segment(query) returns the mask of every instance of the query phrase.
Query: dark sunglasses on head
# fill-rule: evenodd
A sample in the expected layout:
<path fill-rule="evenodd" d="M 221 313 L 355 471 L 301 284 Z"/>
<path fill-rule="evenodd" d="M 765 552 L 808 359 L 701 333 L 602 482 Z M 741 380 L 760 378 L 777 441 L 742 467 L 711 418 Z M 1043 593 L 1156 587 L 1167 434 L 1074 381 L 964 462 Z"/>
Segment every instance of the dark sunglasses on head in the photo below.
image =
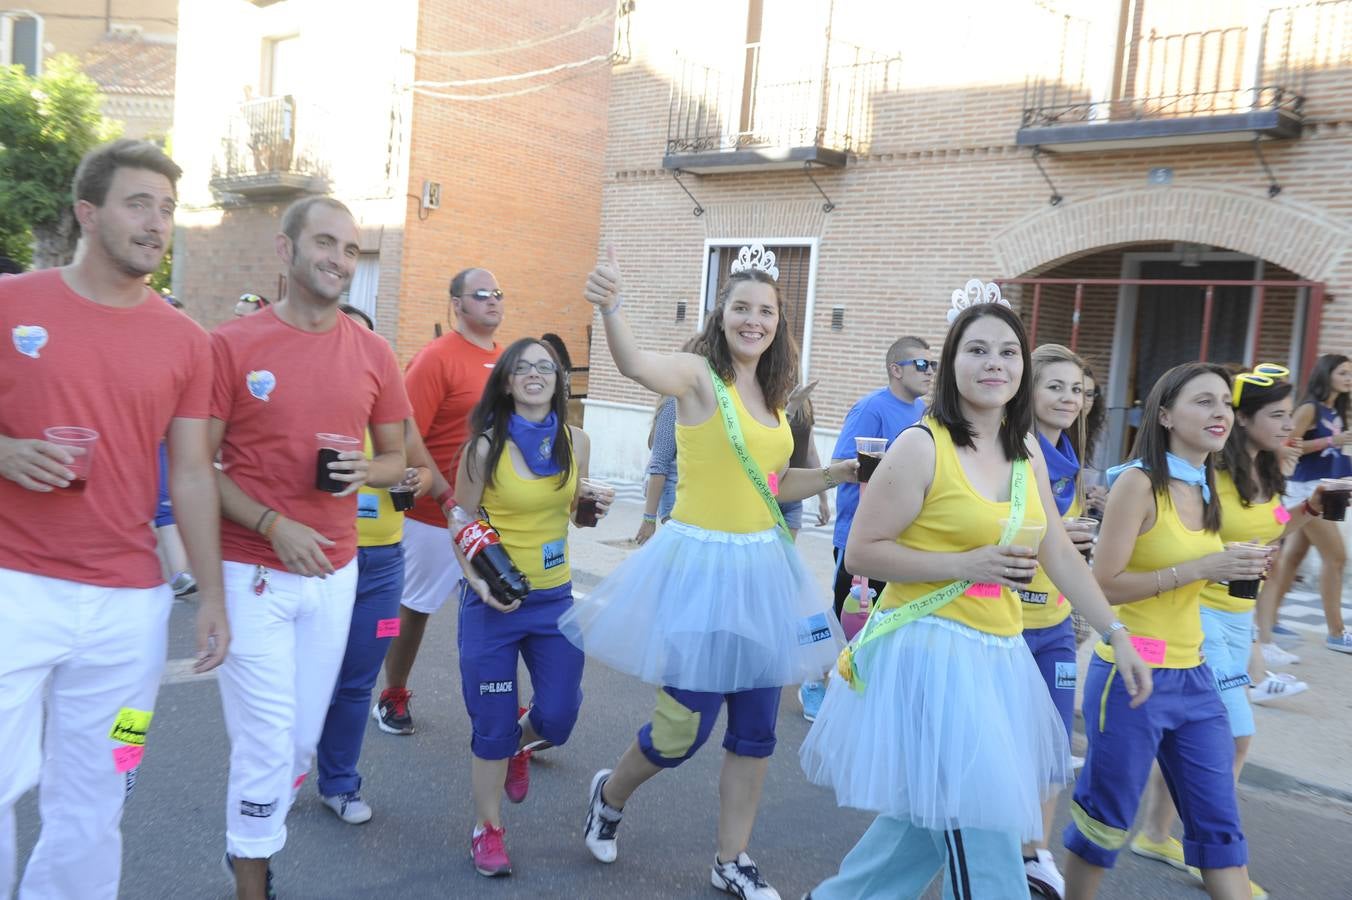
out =
<path fill-rule="evenodd" d="M 463 298 L 469 297 L 481 302 L 486 302 L 490 300 L 504 301 L 504 292 L 499 289 L 492 290 L 484 289 L 480 289 L 463 295 L 459 295 Z"/>
<path fill-rule="evenodd" d="M 931 371 L 936 365 L 928 359 L 920 358 L 894 361 L 892 365 L 897 365 L 903 367 L 910 365 L 914 366 L 918 373 L 925 374 Z"/>

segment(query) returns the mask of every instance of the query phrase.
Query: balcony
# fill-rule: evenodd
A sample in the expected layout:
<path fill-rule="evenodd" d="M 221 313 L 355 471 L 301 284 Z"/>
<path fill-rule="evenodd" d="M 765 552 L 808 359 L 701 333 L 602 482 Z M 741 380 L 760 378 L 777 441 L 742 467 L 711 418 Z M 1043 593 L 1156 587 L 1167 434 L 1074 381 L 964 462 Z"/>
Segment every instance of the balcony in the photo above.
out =
<path fill-rule="evenodd" d="M 815 165 L 842 168 L 867 131 L 871 98 L 885 89 L 895 57 L 886 57 L 853 45 L 830 41 L 807 59 L 796 49 L 751 43 L 719 64 L 683 57 L 671 89 L 664 168 L 703 174 L 734 171 L 766 171 Z"/>
<path fill-rule="evenodd" d="M 281 200 L 303 193 L 321 193 L 327 191 L 328 181 L 327 174 L 307 135 L 314 132 L 313 125 L 324 117 L 316 108 L 299 108 L 292 95 L 255 99 L 241 104 L 228 120 L 220 148 L 214 160 L 210 188 L 218 193 L 236 195 L 252 200 Z"/>
<path fill-rule="evenodd" d="M 1119 39 L 1116 51 L 1101 53 L 1092 24 L 1066 16 L 1058 71 L 1029 79 L 1017 144 L 1067 152 L 1292 139 L 1300 137 L 1304 121 L 1305 91 L 1309 73 L 1352 24 L 1352 1 L 1328 0 L 1269 10 L 1260 23 L 1164 35 L 1153 30 Z M 1105 70 L 1104 59 L 1112 66 L 1111 77 L 1096 77 L 1095 69 Z"/>

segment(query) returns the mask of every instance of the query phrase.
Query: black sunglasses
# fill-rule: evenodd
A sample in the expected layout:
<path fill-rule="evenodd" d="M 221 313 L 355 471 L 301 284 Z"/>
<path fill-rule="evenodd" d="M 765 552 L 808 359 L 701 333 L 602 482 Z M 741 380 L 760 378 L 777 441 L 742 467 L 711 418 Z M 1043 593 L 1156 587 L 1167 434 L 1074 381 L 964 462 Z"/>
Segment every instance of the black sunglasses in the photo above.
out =
<path fill-rule="evenodd" d="M 486 302 L 492 299 L 500 301 L 504 301 L 504 294 L 502 290 L 498 289 L 493 290 L 483 289 L 479 289 L 468 294 L 460 295 L 462 298 L 469 297 L 481 302 Z"/>
<path fill-rule="evenodd" d="M 913 365 L 919 373 L 924 374 L 929 372 L 934 368 L 935 364 L 930 360 L 922 358 L 895 361 L 891 364 L 904 367 L 908 365 Z"/>

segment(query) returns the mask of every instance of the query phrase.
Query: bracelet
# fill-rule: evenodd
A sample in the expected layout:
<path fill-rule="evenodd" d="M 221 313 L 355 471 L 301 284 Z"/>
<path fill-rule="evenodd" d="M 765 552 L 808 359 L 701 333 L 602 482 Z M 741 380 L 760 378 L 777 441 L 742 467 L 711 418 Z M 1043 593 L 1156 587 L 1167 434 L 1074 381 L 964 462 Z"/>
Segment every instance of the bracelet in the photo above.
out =
<path fill-rule="evenodd" d="M 623 304 L 623 295 L 617 297 L 616 301 L 610 308 L 602 307 L 600 308 L 601 314 L 604 318 L 612 315 L 619 311 Z"/>
<path fill-rule="evenodd" d="M 1179 574 L 1176 566 L 1169 566 L 1173 577 L 1173 590 L 1177 591 L 1180 585 Z"/>
<path fill-rule="evenodd" d="M 1114 620 L 1105 631 L 1101 633 L 1101 638 L 1104 644 L 1111 644 L 1111 638 L 1116 632 L 1126 630 L 1126 625 L 1119 620 Z"/>
<path fill-rule="evenodd" d="M 253 530 L 258 533 L 260 533 L 264 522 L 269 513 L 275 512 L 270 508 L 265 508 L 264 512 L 259 517 Z"/>
<path fill-rule="evenodd" d="M 1314 518 L 1321 517 L 1322 513 L 1315 510 L 1307 497 L 1303 502 L 1303 510 L 1307 516 Z"/>
<path fill-rule="evenodd" d="M 651 514 L 645 512 L 643 515 L 643 521 L 645 522 L 656 523 L 658 519 L 656 512 Z"/>
<path fill-rule="evenodd" d="M 281 518 L 280 514 L 274 514 L 274 517 L 271 522 L 263 533 L 263 535 L 267 540 L 271 541 L 273 537 L 273 533 Z"/>
<path fill-rule="evenodd" d="M 840 483 L 836 481 L 831 474 L 829 467 L 823 467 L 821 470 L 823 475 L 825 486 L 828 490 L 837 486 Z"/>
<path fill-rule="evenodd" d="M 1162 584 L 1160 570 L 1154 570 L 1157 585 L 1155 594 L 1153 595 L 1157 598 L 1162 594 Z"/>

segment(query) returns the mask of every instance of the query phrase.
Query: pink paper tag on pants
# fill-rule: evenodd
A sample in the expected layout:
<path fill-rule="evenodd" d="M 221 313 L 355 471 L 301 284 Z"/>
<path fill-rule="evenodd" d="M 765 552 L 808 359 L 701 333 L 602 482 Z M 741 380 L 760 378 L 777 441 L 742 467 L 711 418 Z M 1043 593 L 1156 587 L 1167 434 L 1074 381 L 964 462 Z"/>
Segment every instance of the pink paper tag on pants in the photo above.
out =
<path fill-rule="evenodd" d="M 1151 665 L 1162 665 L 1165 660 L 1167 645 L 1166 641 L 1158 639 L 1134 635 L 1130 635 L 1130 641 L 1144 662 Z"/>
<path fill-rule="evenodd" d="M 974 583 L 965 591 L 966 596 L 981 599 L 998 599 L 1001 595 L 1001 590 L 1000 585 L 992 583 Z"/>
<path fill-rule="evenodd" d="M 112 749 L 112 753 L 116 772 L 125 773 L 139 766 L 144 754 L 144 746 L 127 745 Z"/>
<path fill-rule="evenodd" d="M 394 618 L 378 620 L 376 626 L 376 636 L 378 639 L 385 638 L 391 638 L 399 636 L 400 632 L 400 618 Z"/>

